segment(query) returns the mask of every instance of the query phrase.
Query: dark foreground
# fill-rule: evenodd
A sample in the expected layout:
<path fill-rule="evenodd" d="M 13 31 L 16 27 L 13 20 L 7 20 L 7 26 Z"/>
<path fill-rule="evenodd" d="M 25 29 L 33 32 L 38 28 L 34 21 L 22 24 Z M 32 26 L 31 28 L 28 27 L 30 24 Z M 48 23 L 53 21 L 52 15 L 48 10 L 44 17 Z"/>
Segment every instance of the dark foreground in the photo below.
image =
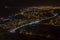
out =
<path fill-rule="evenodd" d="M 57 26 L 50 26 L 52 25 L 48 26 L 50 25 L 45 26 L 47 25 L 42 26 L 39 25 L 35 26 L 30 27 L 32 26 L 30 26 L 26 27 L 25 30 L 29 32 L 30 31 L 34 33 L 31 35 L 28 34 L 28 35 L 21 33 L 20 35 L 21 30 L 20 32 L 20 29 L 16 30 L 16 32 L 14 33 L 5 32 L 4 35 L 0 36 L 0 40 L 60 40 L 60 27 L 59 26 L 55 27 Z M 47 36 L 47 35 L 51 35 L 52 36 Z M 25 29 L 23 29 L 23 30 L 24 30 Z M 35 34 L 35 35 L 34 36 L 34 34 Z M 40 34 L 41 34 L 41 35 L 40 36 Z M 44 36 L 41 36 L 42 35 Z"/>

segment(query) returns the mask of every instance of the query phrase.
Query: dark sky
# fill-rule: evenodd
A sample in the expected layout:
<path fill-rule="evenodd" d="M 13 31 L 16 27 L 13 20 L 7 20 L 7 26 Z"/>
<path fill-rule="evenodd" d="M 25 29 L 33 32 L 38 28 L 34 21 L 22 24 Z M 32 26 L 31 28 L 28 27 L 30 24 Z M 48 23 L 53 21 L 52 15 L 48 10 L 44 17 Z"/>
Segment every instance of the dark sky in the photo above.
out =
<path fill-rule="evenodd" d="M 20 8 L 31 6 L 37 6 L 41 5 L 39 6 L 44 5 L 51 5 L 56 6 L 60 6 L 60 1 L 58 0 L 0 0 L 0 6 L 1 4 L 0 9 L 0 16 L 6 16 L 10 15 L 15 14 L 15 11 L 16 13 L 19 9 Z M 8 8 L 3 8 L 6 6 L 10 7 Z"/>
<path fill-rule="evenodd" d="M 9 1 L 4 1 L 5 3 L 4 2 L 5 5 L 14 6 L 19 6 L 32 5 L 60 5 L 60 1 L 58 0 L 11 0 Z"/>

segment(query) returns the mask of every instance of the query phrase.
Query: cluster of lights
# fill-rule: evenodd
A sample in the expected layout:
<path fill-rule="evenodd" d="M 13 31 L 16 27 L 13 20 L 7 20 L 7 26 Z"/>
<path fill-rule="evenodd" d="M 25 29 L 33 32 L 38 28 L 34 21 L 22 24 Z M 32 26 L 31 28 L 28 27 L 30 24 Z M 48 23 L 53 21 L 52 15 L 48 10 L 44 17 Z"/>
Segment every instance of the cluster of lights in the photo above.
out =
<path fill-rule="evenodd" d="M 44 18 L 44 17 L 41 17 L 42 14 L 43 13 L 43 10 L 39 9 L 39 8 L 26 8 L 22 10 L 21 8 L 20 12 L 13 16 L 21 15 L 27 18 L 26 19 L 22 20 L 21 19 L 18 19 L 19 20 L 15 19 L 12 17 L 11 16 L 8 18 L 8 20 L 10 20 L 10 23 L 8 21 L 9 25 L 11 27 L 10 24 L 12 25 L 13 27 L 20 26 L 21 27 L 21 25 L 23 25 L 27 23 L 27 25 L 34 24 L 44 20 L 47 20 L 48 19 L 56 17 L 57 14 L 55 14 L 51 11 L 53 13 L 53 16 L 52 17 L 46 17 Z M 53 20 L 50 20 L 50 22 L 49 23 L 45 23 L 45 24 L 53 24 Z M 7 20 L 7 19 L 3 19 L 4 21 Z M 38 16 L 35 15 L 35 14 L 38 14 Z M 42 13 L 38 13 L 42 11 Z M 56 21 L 55 23 L 58 22 Z M 38 10 L 37 12 L 36 10 Z M 31 14 L 30 12 L 32 12 Z M 31 17 L 31 19 L 29 19 Z M 4 25 L 3 23 L 2 25 Z M 28 13 L 25 13 L 28 12 Z M 13 21 L 15 21 L 13 22 Z M 36 12 L 35 11 L 36 11 Z M 39 15 L 40 14 L 40 15 Z M 26 16 L 27 16 L 27 17 Z M 30 17 L 29 16 L 30 16 Z M 32 17 L 31 17 L 32 16 Z M 13 20 L 14 19 L 14 20 Z M 5 23 L 6 24 L 6 23 Z M 14 25 L 14 26 L 13 25 Z"/>

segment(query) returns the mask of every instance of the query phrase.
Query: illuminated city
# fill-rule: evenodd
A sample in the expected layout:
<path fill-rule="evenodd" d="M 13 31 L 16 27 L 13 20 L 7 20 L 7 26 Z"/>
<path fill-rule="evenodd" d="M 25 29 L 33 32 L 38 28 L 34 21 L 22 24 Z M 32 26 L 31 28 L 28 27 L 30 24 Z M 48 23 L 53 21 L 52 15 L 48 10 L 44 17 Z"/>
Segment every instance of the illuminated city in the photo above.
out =
<path fill-rule="evenodd" d="M 12 5 L 7 4 L 6 5 L 4 4 L 5 2 L 1 3 L 5 6 L 0 7 L 2 8 L 0 9 L 4 8 L 3 9 L 0 13 L 1 13 L 0 18 L 0 40 L 60 40 L 60 6 L 56 6 L 55 4 L 55 6 L 51 4 L 52 5 L 46 5 L 44 3 L 44 5 L 40 3 L 42 5 L 37 5 L 33 4 L 35 5 L 31 4 L 33 5 L 29 4 L 27 6 L 28 1 L 26 4 L 26 1 L 28 0 L 25 1 L 26 5 L 25 3 L 24 7 L 22 3 L 20 5 L 20 0 L 17 4 L 13 3 L 12 4 L 12 0 L 10 0 L 10 1 L 6 2 L 8 3 L 11 1 L 11 3 L 10 4 Z M 5 13 L 6 12 L 7 13 L 5 17 L 3 13 Z M 32 1 L 30 2 L 34 3 L 36 2 Z M 45 2 L 46 4 L 47 4 L 47 2 Z M 48 3 L 49 4 L 49 1 Z M 29 5 L 31 6 L 28 6 Z"/>

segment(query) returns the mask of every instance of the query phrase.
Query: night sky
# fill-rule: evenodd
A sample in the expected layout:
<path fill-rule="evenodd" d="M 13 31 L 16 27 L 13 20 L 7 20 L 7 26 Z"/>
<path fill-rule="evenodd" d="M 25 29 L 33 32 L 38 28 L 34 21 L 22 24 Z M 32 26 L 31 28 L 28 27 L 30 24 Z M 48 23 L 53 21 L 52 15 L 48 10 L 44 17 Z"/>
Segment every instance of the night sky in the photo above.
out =
<path fill-rule="evenodd" d="M 46 5 L 59 6 L 60 6 L 60 1 L 58 0 L 0 0 L 0 6 L 1 4 L 0 9 L 0 16 L 3 16 L 1 17 L 5 16 L 4 17 L 10 15 L 12 15 L 19 11 L 20 8 L 22 8 L 30 6 L 37 6 Z"/>

